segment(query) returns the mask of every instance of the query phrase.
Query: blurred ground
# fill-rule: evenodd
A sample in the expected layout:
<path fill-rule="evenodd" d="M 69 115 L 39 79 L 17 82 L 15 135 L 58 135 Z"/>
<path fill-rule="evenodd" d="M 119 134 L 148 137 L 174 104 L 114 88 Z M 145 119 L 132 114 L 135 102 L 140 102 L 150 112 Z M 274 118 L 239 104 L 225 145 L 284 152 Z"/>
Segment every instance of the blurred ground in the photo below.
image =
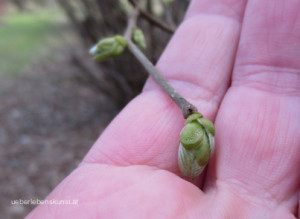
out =
<path fill-rule="evenodd" d="M 80 78 L 81 73 L 70 60 L 70 54 L 75 53 L 85 56 L 86 52 L 77 45 L 75 51 L 73 46 L 77 44 L 77 39 L 73 37 L 71 31 L 61 17 L 61 22 L 53 22 L 53 17 L 46 13 L 36 14 L 25 14 L 12 16 L 8 15 L 0 21 L 0 154 L 0 206 L 1 218 L 23 218 L 35 205 L 12 205 L 11 200 L 42 199 L 67 175 L 75 168 L 104 128 L 116 113 L 116 109 L 97 91 L 92 89 L 90 85 L 82 82 Z"/>

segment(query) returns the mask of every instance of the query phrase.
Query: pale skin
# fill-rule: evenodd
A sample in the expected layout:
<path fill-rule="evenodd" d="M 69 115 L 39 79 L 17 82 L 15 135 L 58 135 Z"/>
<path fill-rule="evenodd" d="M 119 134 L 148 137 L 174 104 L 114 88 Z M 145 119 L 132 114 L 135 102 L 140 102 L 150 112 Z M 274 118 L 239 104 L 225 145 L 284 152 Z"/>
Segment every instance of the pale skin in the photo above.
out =
<path fill-rule="evenodd" d="M 178 92 L 196 106 L 202 114 L 215 122 L 216 130 L 216 144 L 215 153 L 209 163 L 206 174 L 191 182 L 181 177 L 177 162 L 177 154 L 179 142 L 179 134 L 184 124 L 184 120 L 179 109 L 159 87 L 155 82 L 149 79 L 142 93 L 127 105 L 107 128 L 90 150 L 79 167 L 75 170 L 57 186 L 47 199 L 78 199 L 78 205 L 40 205 L 29 214 L 27 218 L 256 218 L 296 218 L 298 213 L 300 177 L 300 0 L 204 0 L 193 0 L 189 8 L 185 19 L 176 32 L 157 64 L 157 68 Z"/>

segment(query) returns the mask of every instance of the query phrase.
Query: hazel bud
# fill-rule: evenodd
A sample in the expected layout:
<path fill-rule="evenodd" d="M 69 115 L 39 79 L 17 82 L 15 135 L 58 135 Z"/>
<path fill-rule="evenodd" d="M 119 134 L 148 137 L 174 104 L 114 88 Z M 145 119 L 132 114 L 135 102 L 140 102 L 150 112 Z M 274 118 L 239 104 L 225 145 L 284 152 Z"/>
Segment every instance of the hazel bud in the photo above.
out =
<path fill-rule="evenodd" d="M 135 44 L 142 50 L 146 50 L 147 46 L 146 47 L 146 42 L 145 37 L 141 29 L 135 29 L 133 32 L 132 39 Z"/>
<path fill-rule="evenodd" d="M 191 115 L 187 118 L 185 127 L 182 130 L 180 134 L 180 143 L 178 155 L 178 159 L 179 167 L 183 175 L 188 178 L 195 178 L 200 175 L 203 170 L 207 164 L 214 151 L 214 137 L 215 131 L 213 123 L 209 120 L 203 117 L 200 113 L 196 112 Z"/>
<path fill-rule="evenodd" d="M 163 0 L 164 3 L 168 5 L 169 4 L 170 4 L 175 0 Z"/>
<path fill-rule="evenodd" d="M 109 58 L 115 57 L 119 55 L 124 51 L 128 44 L 126 39 L 123 37 L 119 35 L 116 35 L 116 36 L 100 40 L 97 44 L 90 49 L 90 54 L 93 55 L 93 59 L 98 62 L 103 61 Z"/>

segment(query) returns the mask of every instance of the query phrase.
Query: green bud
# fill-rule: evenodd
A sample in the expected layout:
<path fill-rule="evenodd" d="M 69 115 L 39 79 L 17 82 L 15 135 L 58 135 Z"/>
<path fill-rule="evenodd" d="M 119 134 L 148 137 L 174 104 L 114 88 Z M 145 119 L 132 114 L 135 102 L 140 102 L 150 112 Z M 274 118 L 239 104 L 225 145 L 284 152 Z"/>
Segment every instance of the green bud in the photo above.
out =
<path fill-rule="evenodd" d="M 90 54 L 93 55 L 94 60 L 99 62 L 102 61 L 103 61 L 109 58 L 115 57 L 119 55 L 124 51 L 127 46 L 127 40 L 123 37 L 119 35 L 114 36 L 116 37 L 107 38 L 103 39 L 96 44 L 95 46 L 90 49 Z"/>
<path fill-rule="evenodd" d="M 194 120 L 199 119 L 197 118 L 202 118 L 203 117 L 202 114 L 199 113 L 199 112 L 195 112 L 189 116 L 186 120 L 186 124 L 193 121 Z"/>
<path fill-rule="evenodd" d="M 195 155 L 196 159 L 198 162 L 199 166 L 205 167 L 208 162 L 210 157 L 210 147 L 209 140 L 208 138 L 204 138 L 202 142 L 200 147 L 195 151 Z"/>
<path fill-rule="evenodd" d="M 180 134 L 180 143 L 178 155 L 178 160 L 179 166 L 181 171 L 184 176 L 190 178 L 194 178 L 198 176 L 203 170 L 207 164 L 214 150 L 214 137 L 215 131 L 213 123 L 209 120 L 204 118 L 200 113 L 193 113 L 187 118 L 185 126 Z"/>
<path fill-rule="evenodd" d="M 145 37 L 141 29 L 135 29 L 133 32 L 132 39 L 135 44 L 142 50 L 146 50 L 146 42 Z"/>
<path fill-rule="evenodd" d="M 169 4 L 170 4 L 175 0 L 163 0 L 164 3 L 168 5 Z"/>
<path fill-rule="evenodd" d="M 215 133 L 215 128 L 212 122 L 209 120 L 205 118 L 199 118 L 198 121 L 200 124 L 204 126 L 204 128 L 206 128 L 210 134 L 211 133 L 214 137 Z"/>
<path fill-rule="evenodd" d="M 180 134 L 180 138 L 181 144 L 186 148 L 184 149 L 190 150 L 194 149 L 200 145 L 202 141 L 205 136 L 205 132 L 202 126 L 196 121 L 194 122 L 187 123 L 183 129 Z"/>

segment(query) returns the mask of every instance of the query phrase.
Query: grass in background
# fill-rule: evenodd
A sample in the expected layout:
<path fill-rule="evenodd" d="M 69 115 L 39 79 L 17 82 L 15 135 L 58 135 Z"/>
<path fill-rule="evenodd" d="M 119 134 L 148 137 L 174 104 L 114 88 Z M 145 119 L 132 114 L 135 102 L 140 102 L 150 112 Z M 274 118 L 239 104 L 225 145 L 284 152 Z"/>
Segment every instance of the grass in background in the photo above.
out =
<path fill-rule="evenodd" d="M 22 70 L 29 66 L 33 59 L 37 58 L 49 34 L 53 33 L 55 25 L 62 17 L 61 13 L 57 10 L 51 9 L 52 10 L 40 9 L 35 11 L 18 13 L 13 11 L 6 13 L 0 20 L 0 76 L 15 76 L 21 73 Z"/>

